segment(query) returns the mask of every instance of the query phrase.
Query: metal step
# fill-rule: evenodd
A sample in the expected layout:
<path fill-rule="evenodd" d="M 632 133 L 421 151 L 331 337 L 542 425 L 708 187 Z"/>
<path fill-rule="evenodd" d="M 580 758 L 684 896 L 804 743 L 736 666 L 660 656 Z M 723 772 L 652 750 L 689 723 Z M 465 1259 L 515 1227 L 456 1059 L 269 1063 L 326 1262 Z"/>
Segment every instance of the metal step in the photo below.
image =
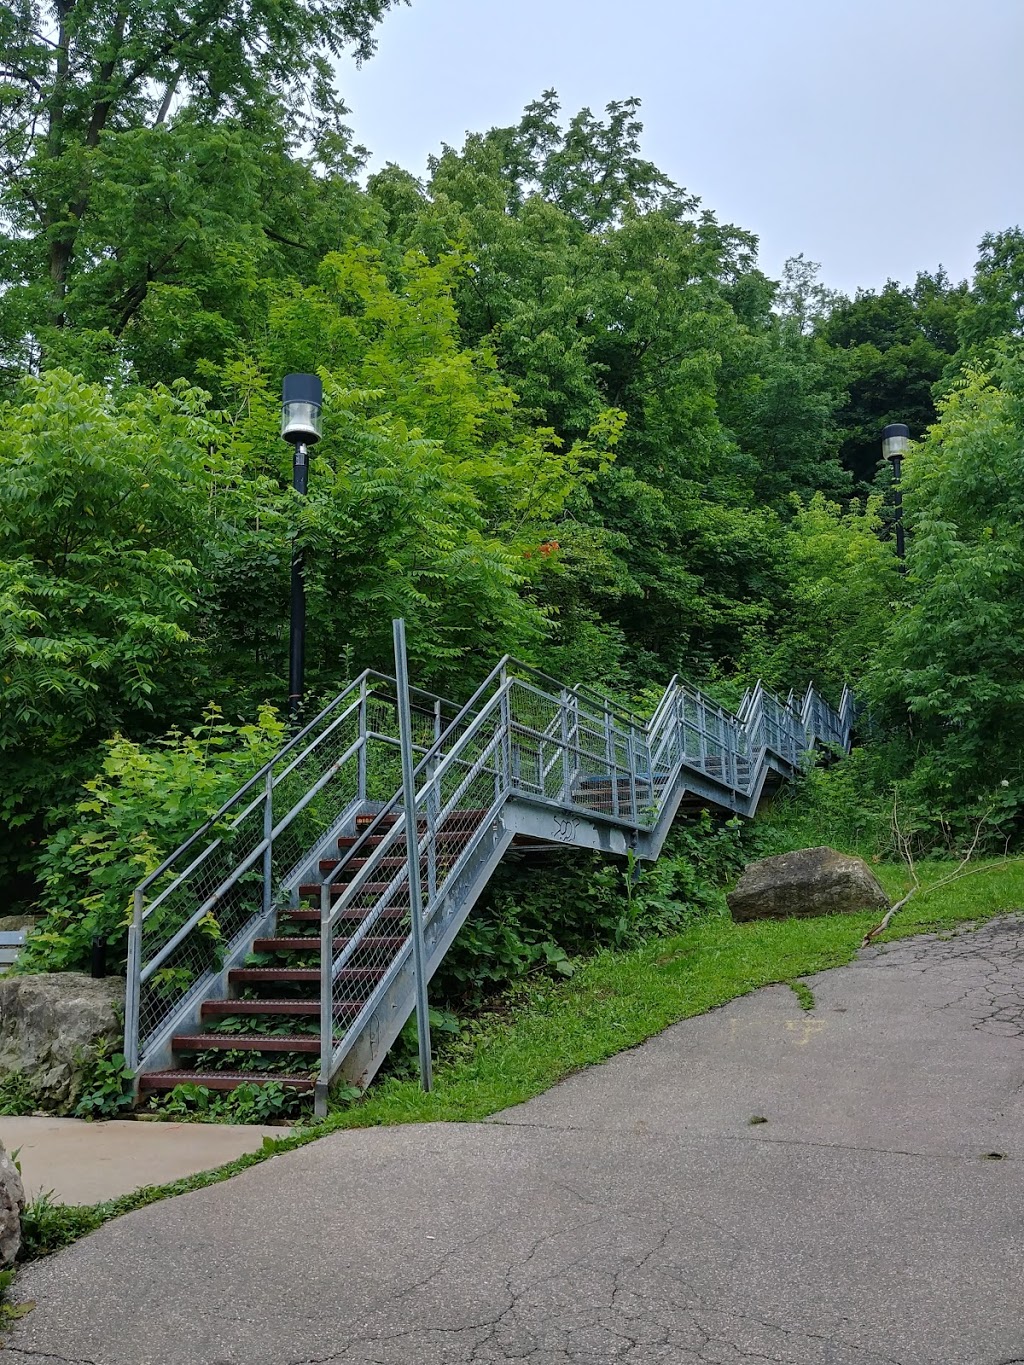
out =
<path fill-rule="evenodd" d="M 235 999 L 219 1000 L 209 1000 L 203 1003 L 200 1014 L 204 1018 L 256 1016 L 289 1016 L 319 1018 L 321 1000 L 317 997 L 310 999 L 280 1000 L 270 999 L 244 1000 Z M 362 1006 L 362 1001 L 343 1001 L 335 1003 L 334 1010 L 336 1015 L 356 1014 Z"/>
<path fill-rule="evenodd" d="M 172 1047 L 175 1053 L 205 1051 L 209 1050 L 275 1052 L 320 1053 L 320 1039 L 318 1035 L 289 1035 L 231 1034 L 218 1032 L 175 1036 L 172 1041 Z"/>
<path fill-rule="evenodd" d="M 318 935 L 263 938 L 254 940 L 253 952 L 258 953 L 320 951 L 320 939 Z M 368 951 L 378 951 L 395 950 L 403 946 L 406 941 L 405 936 L 379 937 L 368 936 L 360 941 L 359 947 Z M 354 940 L 350 938 L 334 938 L 333 947 L 335 952 L 343 951 Z"/>
<path fill-rule="evenodd" d="M 198 1072 L 185 1069 L 171 1069 L 162 1071 L 141 1074 L 139 1078 L 140 1090 L 144 1092 L 164 1092 L 172 1090 L 179 1085 L 191 1083 L 213 1090 L 228 1091 L 236 1089 L 242 1084 L 257 1085 L 275 1084 L 304 1093 L 312 1092 L 315 1082 L 312 1077 L 289 1075 L 282 1073 L 212 1072 Z"/>
<path fill-rule="evenodd" d="M 375 834 L 364 839 L 360 836 L 342 836 L 337 840 L 338 848 L 343 852 L 350 850 L 359 844 L 361 851 L 375 849 L 383 843 L 386 835 Z M 442 838 L 447 846 L 457 845 L 464 846 L 471 837 L 471 832 L 460 827 L 450 828 L 445 827 L 435 831 L 435 838 Z M 393 841 L 392 847 L 396 853 L 405 856 L 406 842 L 404 834 Z M 426 828 L 421 832 L 426 835 Z"/>
<path fill-rule="evenodd" d="M 366 882 L 359 889 L 359 894 L 374 897 L 381 897 L 388 889 L 390 882 Z M 299 896 L 303 899 L 314 898 L 318 903 L 321 893 L 321 882 L 301 884 L 299 888 Z M 345 889 L 346 883 L 340 882 L 333 884 L 334 899 L 339 898 Z M 425 876 L 420 882 L 425 890 L 427 884 Z"/>
<path fill-rule="evenodd" d="M 250 984 L 266 982 L 320 982 L 321 968 L 267 967 L 235 968 L 229 972 L 229 982 L 233 984 Z M 384 973 L 378 969 L 366 968 L 344 968 L 336 974 L 336 980 L 368 980 L 381 977 Z"/>
<path fill-rule="evenodd" d="M 321 917 L 320 909 L 303 909 L 281 910 L 278 916 L 279 923 L 314 924 L 319 925 Z M 361 921 L 373 912 L 373 907 L 362 907 L 356 908 L 348 907 L 340 913 L 339 919 L 346 920 Z M 395 906 L 381 909 L 377 917 L 382 920 L 396 920 L 408 915 L 408 907 Z M 315 894 L 319 897 L 319 886 Z M 300 893 L 308 888 L 302 887 Z"/>

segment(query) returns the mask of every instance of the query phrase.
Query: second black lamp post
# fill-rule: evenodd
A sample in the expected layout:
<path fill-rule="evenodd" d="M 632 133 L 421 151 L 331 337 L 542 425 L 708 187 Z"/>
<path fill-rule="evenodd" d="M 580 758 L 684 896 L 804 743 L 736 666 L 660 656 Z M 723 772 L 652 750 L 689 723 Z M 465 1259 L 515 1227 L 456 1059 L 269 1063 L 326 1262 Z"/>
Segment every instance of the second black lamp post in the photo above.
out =
<path fill-rule="evenodd" d="M 901 476 L 902 472 L 902 459 L 911 444 L 909 426 L 899 423 L 886 425 L 882 434 L 883 456 L 892 464 L 895 516 L 895 528 L 897 556 L 900 562 L 901 572 L 905 572 L 905 537 L 903 517 Z"/>
<path fill-rule="evenodd" d="M 290 374 L 284 377 L 281 436 L 293 446 L 293 486 L 299 494 L 306 495 L 308 488 L 308 451 L 321 437 L 322 383 L 318 376 L 311 374 Z M 292 549 L 288 709 L 292 721 L 298 720 L 304 692 L 305 634 L 306 612 L 303 550 L 297 536 Z"/>

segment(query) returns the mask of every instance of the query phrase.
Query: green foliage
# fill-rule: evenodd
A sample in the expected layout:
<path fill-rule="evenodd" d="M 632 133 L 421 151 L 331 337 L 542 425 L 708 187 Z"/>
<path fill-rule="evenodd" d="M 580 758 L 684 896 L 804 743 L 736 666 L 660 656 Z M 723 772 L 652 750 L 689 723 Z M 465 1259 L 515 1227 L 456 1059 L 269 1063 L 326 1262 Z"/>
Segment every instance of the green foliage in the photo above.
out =
<path fill-rule="evenodd" d="M 124 1055 L 118 1052 L 108 1055 L 109 1049 L 102 1047 L 84 1070 L 81 1080 L 82 1092 L 74 1110 L 75 1118 L 112 1118 L 134 1106 L 134 1074 L 127 1065 Z"/>
<path fill-rule="evenodd" d="M 59 370 L 23 382 L 20 401 L 3 406 L 0 445 L 0 746 L 8 778 L 0 796 L 0 819 L 10 832 L 4 855 L 17 862 L 40 836 L 45 808 L 66 799 L 66 785 L 86 776 L 97 744 L 121 727 L 144 727 L 169 717 L 189 692 L 197 623 L 196 593 L 222 474 L 216 429 L 203 416 L 204 397 L 188 387 L 118 394 Z"/>
<path fill-rule="evenodd" d="M 906 796 L 932 818 L 964 827 L 984 817 L 1009 835 L 1024 798 L 1024 521 L 1024 360 L 1008 353 L 993 374 L 969 373 L 941 405 L 940 421 L 906 460 L 906 512 L 908 527 L 908 593 L 895 615 L 871 674 L 871 695 L 879 718 L 896 731 L 908 728 L 914 765 Z"/>
<path fill-rule="evenodd" d="M 150 355 L 161 330 L 159 316 L 166 305 L 185 330 L 174 350 L 189 359 L 190 348 L 222 345 L 244 317 L 220 314 L 233 269 L 239 281 L 267 260 L 263 237 L 302 256 L 302 199 L 310 195 L 312 173 L 295 199 L 294 146 L 305 142 L 330 179 L 352 167 L 331 61 L 349 44 L 364 57 L 373 50 L 372 32 L 392 0 L 253 0 L 236 23 L 218 6 L 197 7 L 172 0 L 60 7 L 53 12 L 35 0 L 15 0 L 0 11 L 0 48 L 6 57 L 0 88 L 0 137 L 5 151 L 0 178 L 0 264 L 5 286 L 0 299 L 0 364 L 13 369 L 37 361 L 39 345 L 96 365 L 88 346 L 115 354 L 123 332 L 141 320 Z M 330 184 L 318 197 L 332 203 Z"/>
<path fill-rule="evenodd" d="M 6 1074 L 0 1082 L 0 1116 L 16 1116 L 28 1114 L 37 1108 L 36 1098 L 28 1079 L 20 1073 L 15 1072 Z"/>
<path fill-rule="evenodd" d="M 52 1191 L 40 1193 L 27 1202 L 21 1217 L 21 1245 L 18 1258 L 21 1262 L 30 1261 L 59 1250 L 92 1231 L 104 1221 L 95 1206 L 67 1206 L 55 1199 Z"/>
<path fill-rule="evenodd" d="M 862 486 L 874 485 L 880 469 L 882 428 L 889 422 L 905 422 L 917 438 L 936 418 L 933 390 L 940 384 L 958 347 L 958 327 L 971 306 L 965 285 L 953 285 L 941 270 L 934 274 L 920 273 L 913 287 L 902 287 L 890 280 L 882 291 L 858 290 L 854 299 L 837 299 L 817 327 L 817 335 L 833 349 L 845 369 L 846 401 L 836 415 L 843 434 L 842 459 Z"/>
<path fill-rule="evenodd" d="M 971 304 L 958 319 L 957 329 L 961 343 L 960 362 L 989 363 L 1008 339 L 1018 343 L 1024 338 L 1024 230 L 1019 226 L 1000 232 L 986 233 L 981 242 L 970 295 Z"/>
<path fill-rule="evenodd" d="M 785 574 L 775 550 L 779 522 L 757 503 L 784 504 L 788 493 L 843 488 L 831 413 L 838 396 L 836 372 L 824 348 L 797 334 L 770 311 L 774 287 L 755 267 L 753 237 L 718 221 L 638 155 L 636 103 L 610 105 L 603 120 L 585 111 L 561 126 L 557 96 L 551 91 L 527 108 L 519 125 L 469 137 L 461 152 L 448 148 L 433 163 L 426 193 L 393 173 L 370 182 L 396 236 L 437 258 L 452 239 L 465 243 L 474 263 L 455 294 L 463 334 L 490 347 L 529 412 L 569 443 L 585 435 L 603 408 L 627 415 L 615 463 L 569 501 L 558 541 L 566 560 L 573 560 L 573 582 L 549 580 L 547 600 L 558 610 L 559 636 L 582 646 L 566 659 L 571 672 L 585 650 L 605 660 L 608 676 L 625 669 L 633 682 L 740 657 L 744 632 L 768 618 Z"/>
<path fill-rule="evenodd" d="M 881 538 L 880 498 L 869 499 L 864 505 L 853 502 L 847 511 L 817 493 L 806 505 L 794 500 L 794 515 L 785 533 L 788 574 L 785 610 L 781 621 L 748 635 L 749 654 L 743 662 L 747 673 L 784 692 L 793 687 L 799 694 L 811 680 L 838 700 L 844 683 L 856 687 L 869 671 L 891 619 L 894 605 L 906 594 L 892 547 Z"/>
<path fill-rule="evenodd" d="M 792 979 L 788 984 L 796 996 L 801 1009 L 808 1012 L 815 1008 L 815 998 L 813 992 L 805 983 Z M 762 1120 L 750 1120 L 753 1122 Z"/>
<path fill-rule="evenodd" d="M 473 134 L 431 160 L 426 183 L 393 166 L 359 186 L 362 153 L 344 127 L 330 60 L 346 44 L 365 56 L 391 0 L 255 0 L 240 28 L 176 3 L 69 11 L 44 43 L 35 0 L 20 0 L 0 12 L 0 45 L 9 59 L 0 87 L 0 398 L 0 749 L 7 778 L 0 801 L 0 876 L 9 905 L 40 900 L 48 915 L 24 966 L 83 966 L 94 934 L 122 954 L 129 890 L 281 737 L 263 707 L 284 698 L 290 555 L 302 549 L 310 624 L 307 681 L 314 697 L 390 657 L 389 619 L 406 618 L 415 680 L 457 697 L 506 649 L 568 680 L 595 679 L 630 697 L 680 671 L 734 699 L 757 674 L 786 691 L 811 677 L 829 689 L 868 676 L 894 782 L 920 827 L 990 809 L 1008 834 L 1024 790 L 1012 724 L 991 750 L 988 735 L 1013 705 L 1016 504 L 965 518 L 954 501 L 974 476 L 954 447 L 996 448 L 1017 421 L 1013 359 L 952 395 L 939 427 L 908 466 L 911 575 L 895 577 L 883 503 L 846 504 L 853 479 L 873 481 L 881 425 L 892 417 L 923 430 L 962 361 L 989 367 L 1020 343 L 1023 254 L 1019 229 L 986 235 L 970 290 L 936 274 L 842 300 L 820 285 L 815 264 L 795 256 L 776 283 L 758 269 L 753 234 L 720 220 L 643 156 L 637 99 L 566 117 L 548 90 L 510 126 Z M 509 981 L 569 970 L 588 944 L 638 941 L 706 900 L 694 852 L 624 889 L 617 869 L 554 869 L 568 901 L 591 904 L 587 922 L 506 887 L 450 986 L 475 998 Z M 297 497 L 277 427 L 280 377 L 290 370 L 319 372 L 327 398 L 325 436 L 313 452 L 309 497 Z M 999 455 L 984 498 L 1016 486 L 1015 457 Z M 995 751 L 1006 786 L 989 792 L 980 774 Z M 204 928 L 215 961 L 221 928 L 212 916 Z M 968 643 L 964 612 L 978 609 L 982 627 Z"/>
<path fill-rule="evenodd" d="M 114 959 L 124 958 L 134 885 L 157 869 L 166 856 L 219 809 L 226 799 L 276 752 L 284 741 L 284 724 L 273 710 L 263 709 L 256 724 L 238 726 L 227 722 L 213 706 L 190 732 L 174 731 L 149 746 L 119 736 L 105 743 L 101 771 L 88 780 L 69 820 L 49 838 L 39 860 L 42 887 L 41 904 L 47 914 L 18 960 L 18 971 L 85 969 L 94 937 L 103 937 Z M 210 922 L 210 934 L 216 936 L 216 921 Z"/>
<path fill-rule="evenodd" d="M 655 936 L 675 931 L 693 918 L 721 911 L 721 882 L 742 864 L 743 833 L 740 820 L 730 820 L 715 826 L 706 814 L 698 822 L 677 824 L 657 864 L 617 863 L 583 852 L 551 853 L 541 870 L 508 865 L 498 870 L 485 896 L 463 928 L 432 982 L 433 997 L 457 1013 L 476 1008 L 496 993 L 536 976 L 572 976 L 576 962 L 607 946 L 619 949 L 640 944 Z"/>
<path fill-rule="evenodd" d="M 816 764 L 794 783 L 788 785 L 759 811 L 752 835 L 752 845 L 760 857 L 823 844 L 848 853 L 879 859 L 896 857 L 892 826 L 892 786 L 899 773 L 889 750 L 879 746 L 856 748 L 849 757 L 835 764 Z"/>
<path fill-rule="evenodd" d="M 302 1100 L 291 1090 L 276 1082 L 239 1085 L 234 1091 L 218 1092 L 198 1084 L 186 1082 L 179 1085 L 165 1095 L 151 1101 L 147 1111 L 163 1119 L 236 1124 L 265 1124 L 296 1115 Z"/>

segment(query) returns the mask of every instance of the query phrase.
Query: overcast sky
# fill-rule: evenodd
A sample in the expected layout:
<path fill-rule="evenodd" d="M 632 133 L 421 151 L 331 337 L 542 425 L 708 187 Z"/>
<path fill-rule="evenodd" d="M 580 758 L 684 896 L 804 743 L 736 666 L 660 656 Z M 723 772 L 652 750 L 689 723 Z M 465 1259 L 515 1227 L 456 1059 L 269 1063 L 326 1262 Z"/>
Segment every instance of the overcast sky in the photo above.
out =
<path fill-rule="evenodd" d="M 414 0 L 380 25 L 378 54 L 360 69 L 346 64 L 339 73 L 356 135 L 373 152 L 372 169 L 392 160 L 421 175 L 428 155 L 444 142 L 459 146 L 465 133 L 514 122 L 526 103 L 553 86 L 568 113 L 637 94 L 643 101 L 644 153 L 722 218 L 759 234 L 763 269 L 777 275 L 785 258 L 800 252 L 821 263 L 824 282 L 848 292 L 944 265 L 954 279 L 969 276 L 981 234 L 1024 222 L 1024 0 Z"/>

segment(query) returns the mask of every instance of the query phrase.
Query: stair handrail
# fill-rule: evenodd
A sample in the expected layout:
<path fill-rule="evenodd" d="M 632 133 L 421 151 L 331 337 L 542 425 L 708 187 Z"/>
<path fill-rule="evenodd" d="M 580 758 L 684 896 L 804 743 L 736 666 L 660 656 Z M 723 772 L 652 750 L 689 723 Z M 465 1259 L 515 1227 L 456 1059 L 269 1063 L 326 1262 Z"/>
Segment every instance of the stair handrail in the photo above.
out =
<path fill-rule="evenodd" d="M 227 948 L 249 923 L 273 911 L 273 848 L 325 786 L 353 761 L 360 762 L 370 737 L 385 739 L 368 724 L 367 705 L 377 697 L 371 686 L 380 682 L 397 689 L 396 679 L 368 668 L 338 693 L 226 799 L 218 809 L 134 888 L 127 947 L 125 1025 L 125 1053 L 130 1069 L 139 1070 L 150 1041 L 167 1032 L 169 1023 L 187 1011 L 190 999 L 213 965 L 189 965 L 173 966 L 174 955 L 188 945 L 197 950 L 201 927 L 211 911 L 223 915 L 228 896 L 234 897 L 244 877 L 263 860 L 260 896 L 228 936 Z M 326 769 L 306 782 L 301 793 L 283 813 L 273 811 L 273 793 L 335 733 L 358 714 L 358 735 Z M 247 826 L 252 825 L 252 846 L 219 871 L 211 861 L 227 840 Z M 186 902 L 180 914 L 172 913 L 165 932 L 153 916 L 177 894 Z M 419 687 L 412 690 L 419 702 L 451 709 L 453 703 Z M 183 859 L 198 847 L 199 852 L 154 895 L 146 894 Z M 153 995 L 153 982 L 177 971 L 181 983 L 158 987 L 167 999 L 161 1004 Z M 155 932 L 160 936 L 153 946 L 144 945 L 144 935 Z M 366 778 L 364 763 L 356 780 L 362 786 Z M 263 807 L 262 831 L 255 828 Z M 142 1022 L 144 988 L 147 1022 Z M 194 880 L 205 877 L 205 887 Z"/>

